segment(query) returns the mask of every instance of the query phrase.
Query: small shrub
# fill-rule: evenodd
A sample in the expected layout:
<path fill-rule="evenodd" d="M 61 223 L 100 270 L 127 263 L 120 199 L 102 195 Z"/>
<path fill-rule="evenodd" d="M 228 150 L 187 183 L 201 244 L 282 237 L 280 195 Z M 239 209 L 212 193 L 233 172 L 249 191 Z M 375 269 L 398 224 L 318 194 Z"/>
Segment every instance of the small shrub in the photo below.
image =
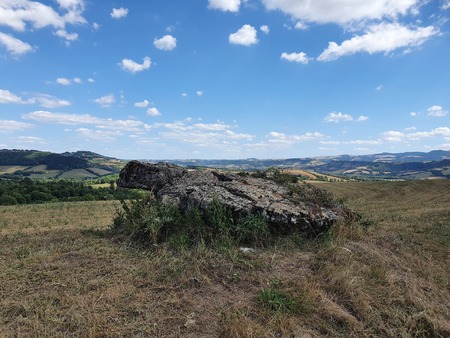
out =
<path fill-rule="evenodd" d="M 275 288 L 271 287 L 261 291 L 258 297 L 259 303 L 265 308 L 272 311 L 279 313 L 297 313 L 299 309 L 297 302 L 291 297 L 283 292 Z"/>
<path fill-rule="evenodd" d="M 152 195 L 148 195 L 145 199 L 128 202 L 121 200 L 122 210 L 117 210 L 113 225 L 113 229 L 117 232 L 145 242 L 148 241 L 155 244 L 165 241 L 172 235 L 178 231 L 178 226 L 181 219 L 181 215 L 176 207 L 169 205 L 164 205 L 158 202 Z"/>
<path fill-rule="evenodd" d="M 262 215 L 249 214 L 239 220 L 234 230 L 236 239 L 239 244 L 263 246 L 266 243 L 270 236 L 270 233 L 267 221 Z"/>
<path fill-rule="evenodd" d="M 112 229 L 116 233 L 124 235 L 134 240 L 155 244 L 167 242 L 174 248 L 184 248 L 203 243 L 224 246 L 243 244 L 254 246 L 263 246 L 270 236 L 268 225 L 262 216 L 249 214 L 241 219 L 234 219 L 230 210 L 215 198 L 204 213 L 197 208 L 190 208 L 182 214 L 176 206 L 162 204 L 152 194 L 143 199 L 139 199 L 131 201 L 121 201 L 122 209 L 117 209 Z"/>

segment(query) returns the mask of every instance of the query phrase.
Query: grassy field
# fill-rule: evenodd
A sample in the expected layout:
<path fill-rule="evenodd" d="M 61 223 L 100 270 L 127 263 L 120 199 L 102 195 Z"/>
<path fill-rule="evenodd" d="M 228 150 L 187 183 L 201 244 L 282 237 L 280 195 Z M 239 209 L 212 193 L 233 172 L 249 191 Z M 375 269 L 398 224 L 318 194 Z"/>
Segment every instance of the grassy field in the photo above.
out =
<path fill-rule="evenodd" d="M 201 245 L 191 250 L 174 250 L 165 245 L 144 249 L 109 234 L 107 229 L 114 216 L 115 205 L 111 202 L 88 202 L 6 207 L 0 208 L 0 336 L 11 337 L 430 337 L 450 337 L 450 259 L 450 181 L 415 181 L 411 182 L 347 182 L 323 183 L 319 186 L 347 200 L 348 205 L 364 217 L 356 225 L 338 225 L 328 239 L 314 241 L 298 236 L 280 240 L 271 247 L 246 254 L 237 248 L 208 248 Z"/>

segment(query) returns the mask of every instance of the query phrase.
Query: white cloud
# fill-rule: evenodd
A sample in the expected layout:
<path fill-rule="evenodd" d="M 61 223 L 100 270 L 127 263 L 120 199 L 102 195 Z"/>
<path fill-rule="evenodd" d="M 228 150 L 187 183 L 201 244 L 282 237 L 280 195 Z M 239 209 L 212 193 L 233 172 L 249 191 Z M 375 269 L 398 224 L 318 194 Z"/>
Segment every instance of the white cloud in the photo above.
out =
<path fill-rule="evenodd" d="M 308 29 L 308 25 L 304 22 L 302 21 L 298 21 L 295 25 L 295 29 L 301 30 L 305 30 Z"/>
<path fill-rule="evenodd" d="M 137 102 L 133 105 L 136 107 L 141 108 L 145 108 L 149 106 L 150 102 L 147 100 L 145 100 L 141 102 Z"/>
<path fill-rule="evenodd" d="M 20 144 L 47 144 L 47 143 L 44 139 L 40 137 L 26 136 L 19 136 L 14 140 Z"/>
<path fill-rule="evenodd" d="M 308 64 L 310 60 L 304 52 L 296 53 L 294 52 L 289 54 L 285 52 L 284 51 L 281 55 L 281 59 L 287 60 L 287 61 L 300 63 L 304 64 Z"/>
<path fill-rule="evenodd" d="M 336 113 L 337 112 L 331 112 L 333 113 L 329 113 L 324 119 L 325 122 L 333 122 L 337 123 L 347 121 L 353 121 L 353 117 L 352 116 L 348 114 L 344 114 L 340 112 Z"/>
<path fill-rule="evenodd" d="M 230 130 L 225 130 L 224 133 L 227 138 L 234 140 L 244 140 L 251 141 L 254 139 L 254 135 L 241 133 L 236 133 Z"/>
<path fill-rule="evenodd" d="M 256 30 L 253 26 L 246 24 L 245 24 L 235 33 L 229 35 L 229 42 L 233 44 L 238 44 L 246 46 L 249 46 L 258 43 L 257 35 L 257 31 Z"/>
<path fill-rule="evenodd" d="M 51 7 L 36 1 L 22 0 L 15 1 L 9 0 L 4 0 L 2 3 L 2 11 L 0 11 L 0 22 L 5 25 L 17 31 L 24 32 L 27 28 L 27 24 L 31 25 L 33 29 L 41 29 L 50 26 L 56 29 L 64 29 L 66 24 L 85 24 L 86 20 L 82 15 L 84 8 L 84 0 L 57 0 L 62 13 L 61 14 Z"/>
<path fill-rule="evenodd" d="M 78 34 L 76 33 L 68 33 L 66 30 L 62 29 L 58 29 L 55 34 L 60 37 L 65 39 L 69 42 L 74 41 L 78 39 Z"/>
<path fill-rule="evenodd" d="M 416 112 L 412 112 L 409 114 L 413 117 L 415 117 L 419 115 L 420 114 Z"/>
<path fill-rule="evenodd" d="M 71 80 L 66 78 L 57 78 L 56 81 L 56 83 L 61 84 L 59 85 L 67 86 L 71 84 Z"/>
<path fill-rule="evenodd" d="M 442 6 L 441 8 L 444 10 L 446 10 L 450 8 L 450 0 L 446 0 Z"/>
<path fill-rule="evenodd" d="M 29 104 L 38 104 L 43 107 L 48 108 L 54 108 L 63 107 L 71 105 L 69 101 L 56 98 L 54 96 L 43 94 L 33 94 L 36 95 L 26 100 L 25 100 L 7 90 L 0 89 L 0 103 Z"/>
<path fill-rule="evenodd" d="M 418 141 L 427 138 L 437 137 L 450 138 L 450 127 L 439 127 L 430 131 L 420 132 L 415 132 L 407 133 L 396 131 L 389 131 L 382 133 L 382 140 L 392 142 L 397 142 Z"/>
<path fill-rule="evenodd" d="M 421 27 L 413 29 L 403 26 L 398 23 L 381 23 L 381 24 L 370 26 L 365 35 L 357 36 L 345 41 L 340 46 L 335 42 L 329 42 L 329 45 L 317 59 L 320 61 L 331 61 L 346 55 L 351 55 L 360 52 L 366 52 L 370 54 L 384 52 L 391 52 L 399 48 L 412 47 L 416 47 L 421 45 L 432 36 L 438 34 L 439 30 L 433 26 Z"/>
<path fill-rule="evenodd" d="M 73 77 L 73 82 L 78 84 L 82 84 L 82 80 L 80 78 L 76 77 L 74 79 Z"/>
<path fill-rule="evenodd" d="M 351 141 L 346 141 L 342 142 L 343 144 L 358 145 L 378 145 L 382 144 L 382 141 L 380 140 L 353 140 Z"/>
<path fill-rule="evenodd" d="M 180 95 L 183 97 L 187 97 L 190 96 L 186 93 L 184 92 Z"/>
<path fill-rule="evenodd" d="M 238 12 L 240 7 L 241 1 L 242 0 L 208 0 L 208 8 L 213 9 L 215 9 L 223 11 Z"/>
<path fill-rule="evenodd" d="M 162 37 L 154 40 L 154 46 L 159 49 L 162 50 L 167 51 L 171 51 L 176 48 L 177 43 L 177 39 L 171 35 L 166 35 Z"/>
<path fill-rule="evenodd" d="M 196 92 L 197 96 L 200 96 L 198 97 L 203 96 L 204 92 L 199 90 L 199 91 Z"/>
<path fill-rule="evenodd" d="M 0 89 L 0 103 L 8 103 L 6 104 L 13 103 L 24 103 L 22 100 L 22 98 L 12 93 L 8 90 L 6 90 Z"/>
<path fill-rule="evenodd" d="M 82 115 L 76 114 L 71 114 L 55 113 L 44 111 L 36 111 L 31 113 L 25 114 L 21 117 L 27 119 L 44 123 L 68 125 L 95 125 L 99 129 L 104 129 L 120 131 L 141 132 L 150 129 L 150 126 L 138 120 L 117 120 L 100 118 L 87 114 Z"/>
<path fill-rule="evenodd" d="M 232 129 L 236 128 L 236 126 L 229 125 L 222 122 L 212 123 L 198 123 L 190 124 L 192 119 L 160 125 L 168 131 L 162 131 L 161 136 L 165 139 L 175 140 L 182 143 L 188 143 L 203 147 L 224 147 L 229 150 L 231 145 L 237 145 L 239 140 L 253 140 L 254 136 L 247 134 L 234 132 Z"/>
<path fill-rule="evenodd" d="M 115 98 L 114 94 L 111 94 L 95 99 L 94 102 L 99 104 L 103 107 L 109 107 L 113 104 L 115 103 Z"/>
<path fill-rule="evenodd" d="M 422 2 L 419 0 L 323 0 L 319 1 L 303 0 L 263 0 L 265 7 L 270 10 L 279 10 L 295 18 L 308 22 L 345 24 L 357 21 L 373 20 L 374 19 L 380 20 L 384 18 L 395 18 L 415 11 L 417 6 Z"/>
<path fill-rule="evenodd" d="M 84 139 L 89 139 L 105 143 L 110 143 L 116 141 L 117 137 L 122 135 L 123 134 L 119 131 L 101 130 L 94 130 L 86 128 L 80 128 L 76 129 L 77 134 L 80 136 Z"/>
<path fill-rule="evenodd" d="M 111 17 L 115 19 L 119 19 L 127 16 L 128 12 L 129 12 L 127 8 L 124 8 L 123 7 L 116 9 L 117 8 L 113 8 L 111 14 L 110 12 Z"/>
<path fill-rule="evenodd" d="M 269 34 L 270 30 L 269 26 L 265 25 L 261 25 L 263 26 L 260 26 L 260 30 L 264 33 L 267 34 Z"/>
<path fill-rule="evenodd" d="M 21 131 L 35 127 L 32 124 L 10 120 L 0 120 L 0 132 L 6 132 Z"/>
<path fill-rule="evenodd" d="M 436 105 L 435 105 L 431 107 L 427 108 L 428 116 L 437 117 L 444 117 L 449 113 L 443 109 L 443 107 Z"/>
<path fill-rule="evenodd" d="M 96 22 L 95 21 L 92 25 L 93 29 L 95 30 L 99 30 L 101 26 L 101 25 Z"/>
<path fill-rule="evenodd" d="M 95 80 L 91 78 L 88 78 L 88 82 L 91 83 L 95 83 Z"/>
<path fill-rule="evenodd" d="M 383 140 L 391 142 L 400 142 L 405 138 L 406 134 L 401 132 L 395 131 L 386 131 L 388 132 L 384 132 L 382 135 Z"/>
<path fill-rule="evenodd" d="M 309 133 L 311 132 L 309 132 L 302 135 L 287 135 L 284 133 L 274 132 L 270 132 L 268 136 L 269 138 L 269 143 L 286 144 L 290 145 L 301 142 L 315 140 L 320 139 L 325 137 L 326 136 L 318 132 Z"/>
<path fill-rule="evenodd" d="M 320 144 L 329 145 L 339 145 L 342 143 L 339 141 L 320 141 Z"/>
<path fill-rule="evenodd" d="M 57 108 L 69 106 L 72 104 L 69 101 L 56 98 L 53 96 L 44 94 L 40 94 L 28 100 L 27 103 L 35 104 L 36 103 L 45 108 Z"/>
<path fill-rule="evenodd" d="M 362 116 L 359 116 L 356 120 L 356 122 L 363 122 L 368 120 L 369 118 L 369 117 L 361 115 Z"/>
<path fill-rule="evenodd" d="M 157 108 L 153 107 L 147 110 L 147 114 L 151 116 L 161 116 L 161 114 Z"/>
<path fill-rule="evenodd" d="M 136 73 L 149 69 L 151 66 L 151 60 L 148 56 L 144 57 L 142 65 L 130 59 L 123 59 L 119 64 L 123 70 L 132 73 Z"/>
<path fill-rule="evenodd" d="M 379 85 L 374 89 L 377 91 L 381 91 L 383 89 L 383 85 Z"/>
<path fill-rule="evenodd" d="M 29 44 L 22 41 L 10 35 L 0 32 L 0 46 L 3 45 L 10 54 L 17 55 L 21 55 L 33 51 L 33 49 Z M 1 24 L 1 20 L 0 18 L 0 22 Z"/>

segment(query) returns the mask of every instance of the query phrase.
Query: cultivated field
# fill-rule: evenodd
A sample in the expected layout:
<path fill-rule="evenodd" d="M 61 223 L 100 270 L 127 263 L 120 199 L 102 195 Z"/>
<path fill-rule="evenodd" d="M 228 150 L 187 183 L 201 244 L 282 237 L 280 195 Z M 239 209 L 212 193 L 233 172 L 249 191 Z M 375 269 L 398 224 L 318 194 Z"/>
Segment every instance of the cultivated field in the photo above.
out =
<path fill-rule="evenodd" d="M 362 220 L 351 225 L 339 225 L 332 234 L 319 241 L 296 236 L 279 240 L 272 247 L 245 254 L 237 248 L 208 248 L 201 245 L 192 249 L 173 249 L 167 245 L 145 249 L 110 234 L 107 230 L 113 219 L 115 207 L 113 202 L 86 202 L 6 207 L 0 207 L 0 337 L 439 337 L 450 337 L 450 257 L 450 180 L 444 181 L 383 182 L 346 182 L 322 183 L 320 187 L 325 188 L 346 199 L 349 206 L 362 215 Z"/>

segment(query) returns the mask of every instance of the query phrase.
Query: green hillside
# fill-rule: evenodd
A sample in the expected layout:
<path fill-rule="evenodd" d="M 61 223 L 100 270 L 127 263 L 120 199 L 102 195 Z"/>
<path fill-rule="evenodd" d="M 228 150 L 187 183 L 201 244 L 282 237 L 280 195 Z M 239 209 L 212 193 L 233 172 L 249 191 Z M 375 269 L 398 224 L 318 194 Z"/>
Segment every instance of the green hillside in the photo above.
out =
<path fill-rule="evenodd" d="M 119 172 L 126 162 L 124 161 L 100 155 L 92 152 L 80 151 L 71 153 L 67 152 L 61 154 L 31 150 L 5 150 L 0 150 L 0 176 L 10 175 L 14 176 L 35 178 L 39 179 L 58 178 L 94 179 Z"/>

